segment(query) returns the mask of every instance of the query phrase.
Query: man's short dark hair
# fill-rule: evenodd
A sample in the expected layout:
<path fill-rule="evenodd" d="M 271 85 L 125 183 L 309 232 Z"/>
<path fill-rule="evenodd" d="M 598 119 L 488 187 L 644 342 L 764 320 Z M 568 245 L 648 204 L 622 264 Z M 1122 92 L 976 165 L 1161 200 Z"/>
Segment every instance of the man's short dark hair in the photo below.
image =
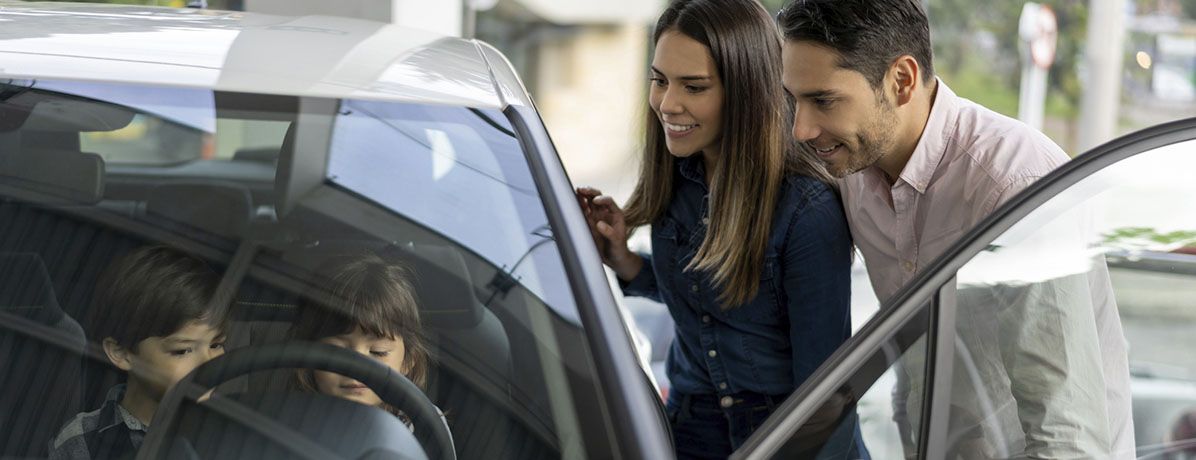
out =
<path fill-rule="evenodd" d="M 123 347 L 131 349 L 146 338 L 169 336 L 195 320 L 222 328 L 227 309 L 214 299 L 220 277 L 204 261 L 178 250 L 163 246 L 149 246 L 137 249 L 122 257 L 105 270 L 98 280 L 89 315 L 90 335 L 97 342 L 110 337 Z"/>
<path fill-rule="evenodd" d="M 874 89 L 878 89 L 887 71 L 897 58 L 904 55 L 913 56 L 922 69 L 925 82 L 934 75 L 928 18 L 919 0 L 791 0 L 778 15 L 778 24 L 786 40 L 810 42 L 833 49 L 839 53 L 839 67 L 862 73 Z"/>

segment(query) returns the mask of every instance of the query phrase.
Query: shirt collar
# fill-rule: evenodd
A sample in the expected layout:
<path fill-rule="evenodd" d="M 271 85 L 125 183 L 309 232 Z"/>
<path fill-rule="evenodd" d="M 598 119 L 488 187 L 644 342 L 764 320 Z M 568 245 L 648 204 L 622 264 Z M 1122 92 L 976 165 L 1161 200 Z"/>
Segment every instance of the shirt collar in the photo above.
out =
<path fill-rule="evenodd" d="M 127 388 L 125 384 L 119 384 L 110 389 L 100 410 L 99 427 L 98 431 L 102 432 L 118 426 L 125 426 L 128 430 L 146 432 L 148 427 L 119 404 Z"/>
<path fill-rule="evenodd" d="M 943 158 L 953 136 L 957 118 L 958 96 L 940 80 L 936 77 L 937 87 L 933 105 L 919 141 L 899 178 L 909 184 L 921 194 L 924 194 L 931 182 L 937 168 Z"/>
<path fill-rule="evenodd" d="M 693 156 L 685 157 L 678 160 L 679 171 L 682 177 L 686 179 L 697 183 L 705 187 L 705 175 L 704 162 L 700 156 L 695 155 Z"/>

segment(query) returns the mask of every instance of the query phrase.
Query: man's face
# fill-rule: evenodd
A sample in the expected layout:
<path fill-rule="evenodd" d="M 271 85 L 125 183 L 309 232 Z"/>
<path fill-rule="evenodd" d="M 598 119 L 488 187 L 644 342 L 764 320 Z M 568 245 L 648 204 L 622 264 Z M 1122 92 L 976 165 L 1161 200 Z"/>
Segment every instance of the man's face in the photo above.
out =
<path fill-rule="evenodd" d="M 871 166 L 893 149 L 897 124 L 896 110 L 888 97 L 878 93 L 861 73 L 838 66 L 839 54 L 832 49 L 809 42 L 786 40 L 782 48 L 783 70 L 782 81 L 787 92 L 794 96 L 796 105 L 793 132 L 795 139 L 808 145 L 826 165 L 829 172 L 836 177 L 843 177 Z"/>
<path fill-rule="evenodd" d="M 196 367 L 224 353 L 224 335 L 222 331 L 207 324 L 197 321 L 188 323 L 176 332 L 164 337 L 152 337 L 144 339 L 135 346 L 131 355 L 131 375 L 143 381 L 143 387 L 149 391 L 148 397 L 159 402 L 166 391 Z"/>

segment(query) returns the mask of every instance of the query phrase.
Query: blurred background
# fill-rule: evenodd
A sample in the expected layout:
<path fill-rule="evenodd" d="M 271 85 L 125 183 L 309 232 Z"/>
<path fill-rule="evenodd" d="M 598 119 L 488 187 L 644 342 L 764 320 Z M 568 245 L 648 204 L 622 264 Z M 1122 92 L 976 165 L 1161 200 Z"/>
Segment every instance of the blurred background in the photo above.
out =
<path fill-rule="evenodd" d="M 1042 0 L 1036 4 L 1007 0 L 925 0 L 930 18 L 937 73 L 959 94 L 1008 116 L 1030 121 L 1074 156 L 1124 133 L 1175 119 L 1196 116 L 1196 0 Z M 646 92 L 652 23 L 667 2 L 661 0 L 305 0 L 117 0 L 108 2 L 182 7 L 189 6 L 293 15 L 319 14 L 348 16 L 397 23 L 453 35 L 478 38 L 495 46 L 510 59 L 534 98 L 574 184 L 597 186 L 622 201 L 634 185 Z M 785 0 L 761 0 L 775 14 Z M 1036 57 L 1030 47 L 1040 47 Z"/>

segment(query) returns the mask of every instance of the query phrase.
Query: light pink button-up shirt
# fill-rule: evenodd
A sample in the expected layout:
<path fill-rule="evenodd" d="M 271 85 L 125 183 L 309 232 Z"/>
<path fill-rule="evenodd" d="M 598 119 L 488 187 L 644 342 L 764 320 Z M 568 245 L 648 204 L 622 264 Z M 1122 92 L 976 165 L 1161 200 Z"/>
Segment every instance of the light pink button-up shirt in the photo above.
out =
<path fill-rule="evenodd" d="M 1040 132 L 958 96 L 939 80 L 937 92 L 924 133 L 895 184 L 890 185 L 880 169 L 874 166 L 839 180 L 843 201 L 854 242 L 862 253 L 874 289 L 882 304 L 964 234 L 1004 202 L 1069 159 L 1060 148 Z M 1088 320 L 1062 326 L 1052 323 L 1053 333 L 1064 334 L 1070 326 L 1089 330 L 1094 319 L 1100 334 L 1093 344 L 1079 346 L 1081 356 L 1059 356 L 1029 333 L 1037 316 L 1055 316 L 1031 314 L 1018 317 L 1016 330 L 979 331 L 960 321 L 957 331 L 976 363 L 978 377 L 956 372 L 952 405 L 989 419 L 981 421 L 985 454 L 1000 456 L 1024 454 L 1035 458 L 1132 456 L 1134 446 L 1124 339 L 1106 278 L 1092 282 L 1101 293 L 1083 301 L 1081 308 L 1050 300 L 1060 290 L 1052 287 L 1035 290 L 1027 300 L 1037 308 L 1096 310 Z M 903 366 L 905 375 L 895 396 L 895 410 L 899 425 L 907 415 L 915 430 L 920 418 L 923 361 L 919 358 Z M 1058 366 L 1071 375 L 1094 375 L 1083 371 L 1096 367 L 1096 378 L 1049 381 L 1046 387 L 1073 385 L 1076 393 L 1096 396 L 1081 402 L 1040 390 L 1042 382 L 1023 383 L 1015 376 L 1025 372 L 1053 375 L 1031 365 Z M 978 384 L 986 387 L 969 396 L 961 387 Z M 1092 429 L 1091 420 L 1106 420 L 1108 429 Z M 1039 362 L 1015 358 L 1033 355 Z M 999 338 L 1016 336 L 1016 342 Z M 1039 396 L 1045 401 L 1025 401 Z M 961 305 L 961 316 L 968 311 Z"/>
<path fill-rule="evenodd" d="M 1015 120 L 1005 117 L 959 97 L 940 81 L 928 123 L 913 154 L 894 185 L 889 186 L 882 171 L 874 166 L 840 180 L 845 209 L 855 243 L 863 253 L 874 290 L 883 303 L 960 237 L 1011 197 L 1068 160 L 1067 155 L 1047 137 Z"/>

